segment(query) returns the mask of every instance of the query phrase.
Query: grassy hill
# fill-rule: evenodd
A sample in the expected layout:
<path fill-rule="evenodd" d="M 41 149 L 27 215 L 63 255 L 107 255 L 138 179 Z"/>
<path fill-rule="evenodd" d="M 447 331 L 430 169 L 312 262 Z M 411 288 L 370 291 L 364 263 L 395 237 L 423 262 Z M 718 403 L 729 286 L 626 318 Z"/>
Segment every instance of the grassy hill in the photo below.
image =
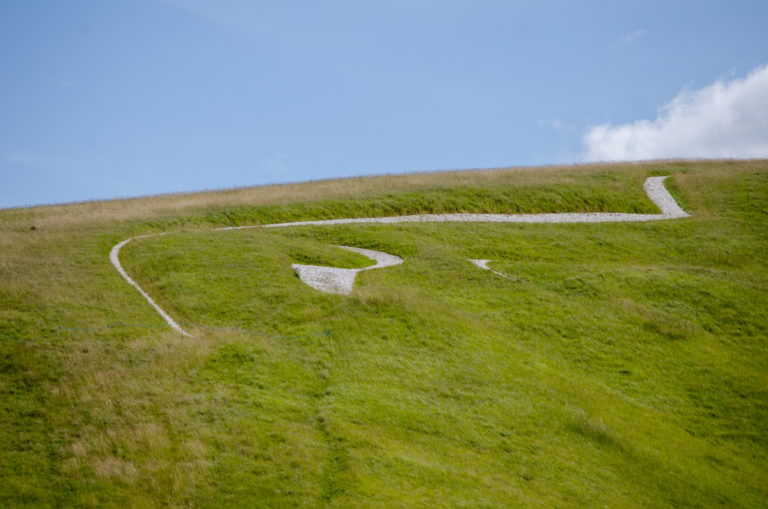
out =
<path fill-rule="evenodd" d="M 211 507 L 767 507 L 768 496 L 768 162 L 674 161 L 642 164 L 488 170 L 350 179 L 206 193 L 0 211 L 0 504 L 4 506 L 150 507 L 159 505 Z M 657 212 L 642 190 L 643 181 L 651 175 L 671 175 L 666 185 L 692 218 L 631 224 L 422 224 L 314 226 L 213 232 L 214 227 L 332 218 L 448 212 Z M 293 274 L 292 262 L 360 268 L 371 261 L 333 246 L 343 244 L 401 255 L 403 265 L 359 274 L 352 296 L 327 295 L 306 286 Z M 170 328 L 108 262 L 111 246 L 131 236 L 168 231 L 173 234 L 133 241 L 120 254 L 126 270 L 195 337 L 185 338 Z M 505 278 L 471 265 L 467 258 L 486 258 Z"/>

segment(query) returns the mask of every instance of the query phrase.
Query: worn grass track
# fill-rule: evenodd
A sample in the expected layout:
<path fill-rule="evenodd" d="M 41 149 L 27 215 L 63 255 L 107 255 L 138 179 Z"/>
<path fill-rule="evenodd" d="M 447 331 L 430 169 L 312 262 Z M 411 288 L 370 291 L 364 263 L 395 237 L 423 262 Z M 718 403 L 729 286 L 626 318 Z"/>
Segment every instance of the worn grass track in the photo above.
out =
<path fill-rule="evenodd" d="M 0 212 L 0 384 L 1 396 L 0 500 L 7 506 L 407 506 L 461 506 L 762 507 L 768 500 L 768 384 L 767 317 L 768 162 L 678 162 L 637 165 L 492 171 L 375 178 L 209 194 Z M 670 189 L 693 217 L 672 222 L 620 225 L 352 225 L 271 231 L 199 232 L 200 227 L 426 212 L 656 212 L 641 190 L 644 178 L 672 174 Z M 400 255 L 404 265 L 362 273 L 353 296 L 327 296 L 301 284 L 290 267 L 295 263 L 357 267 L 367 262 L 330 244 L 354 245 Z M 192 339 L 155 327 L 97 328 L 115 322 L 163 326 L 162 319 L 113 271 L 106 254 L 123 238 L 173 229 L 179 233 L 127 245 L 124 265 L 174 317 L 214 327 L 237 326 L 264 336 L 229 330 L 199 330 Z M 494 260 L 490 267 L 513 278 L 508 280 L 469 264 L 467 258 Z M 88 331 L 58 330 L 58 326 L 94 328 Z"/>

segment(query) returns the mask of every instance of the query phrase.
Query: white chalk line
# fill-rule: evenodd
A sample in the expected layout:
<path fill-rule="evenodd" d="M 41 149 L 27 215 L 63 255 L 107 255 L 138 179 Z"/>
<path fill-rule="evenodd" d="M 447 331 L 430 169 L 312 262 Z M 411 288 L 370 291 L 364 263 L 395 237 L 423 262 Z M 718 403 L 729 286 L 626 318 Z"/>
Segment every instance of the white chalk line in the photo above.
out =
<path fill-rule="evenodd" d="M 482 269 L 490 271 L 498 275 L 507 279 L 514 280 L 513 278 L 508 275 L 501 272 L 495 270 L 488 266 L 488 263 L 493 260 L 485 259 L 469 259 L 470 262 Z"/>
<path fill-rule="evenodd" d="M 285 223 L 215 228 L 209 231 L 223 231 L 260 228 L 277 228 L 299 226 L 315 226 L 349 224 L 378 224 L 452 222 L 515 223 L 591 223 L 642 222 L 682 218 L 691 216 L 681 208 L 664 186 L 665 176 L 647 178 L 644 184 L 644 189 L 649 198 L 660 210 L 661 214 L 605 213 L 556 213 L 534 214 L 432 214 L 363 218 L 348 218 L 325 220 L 302 221 Z M 110 252 L 110 260 L 122 277 L 141 294 L 173 329 L 186 336 L 192 337 L 189 333 L 183 330 L 125 271 L 119 261 L 119 251 L 132 240 L 166 235 L 171 232 L 142 235 L 126 239 L 115 245 Z M 474 260 L 475 265 L 491 270 L 487 265 L 488 260 Z M 476 262 L 485 262 L 483 265 Z M 350 248 L 353 250 L 362 248 Z"/>
<path fill-rule="evenodd" d="M 117 270 L 129 284 L 136 288 L 139 292 L 153 307 L 160 315 L 173 329 L 186 336 L 193 337 L 181 328 L 130 276 L 129 276 L 122 266 L 119 260 L 119 253 L 122 247 L 133 240 L 144 238 L 166 235 L 167 233 L 143 235 L 124 240 L 113 247 L 110 252 L 110 260 Z"/>

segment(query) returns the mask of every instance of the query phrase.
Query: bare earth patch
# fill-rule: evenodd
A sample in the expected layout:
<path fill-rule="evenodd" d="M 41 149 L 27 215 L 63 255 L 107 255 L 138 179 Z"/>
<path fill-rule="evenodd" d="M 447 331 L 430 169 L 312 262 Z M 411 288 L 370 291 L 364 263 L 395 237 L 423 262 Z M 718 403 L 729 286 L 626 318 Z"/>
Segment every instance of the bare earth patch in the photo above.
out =
<path fill-rule="evenodd" d="M 336 246 L 360 254 L 376 261 L 375 265 L 363 268 L 349 269 L 297 264 L 292 265 L 302 281 L 309 286 L 327 293 L 342 294 L 347 294 L 351 293 L 357 274 L 362 271 L 387 267 L 397 265 L 403 262 L 402 258 L 378 251 L 346 246 Z"/>

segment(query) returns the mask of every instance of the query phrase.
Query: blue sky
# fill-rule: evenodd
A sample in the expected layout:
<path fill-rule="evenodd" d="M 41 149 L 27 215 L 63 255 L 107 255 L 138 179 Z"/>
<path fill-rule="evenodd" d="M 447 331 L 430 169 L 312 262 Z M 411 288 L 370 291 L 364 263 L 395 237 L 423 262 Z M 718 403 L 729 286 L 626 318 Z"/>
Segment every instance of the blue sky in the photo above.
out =
<path fill-rule="evenodd" d="M 469 0 L 308 1 L 182 0 L 3 0 L 0 11 L 0 207 L 7 207 L 383 173 L 665 157 L 768 157 L 768 1 L 524 2 Z"/>

